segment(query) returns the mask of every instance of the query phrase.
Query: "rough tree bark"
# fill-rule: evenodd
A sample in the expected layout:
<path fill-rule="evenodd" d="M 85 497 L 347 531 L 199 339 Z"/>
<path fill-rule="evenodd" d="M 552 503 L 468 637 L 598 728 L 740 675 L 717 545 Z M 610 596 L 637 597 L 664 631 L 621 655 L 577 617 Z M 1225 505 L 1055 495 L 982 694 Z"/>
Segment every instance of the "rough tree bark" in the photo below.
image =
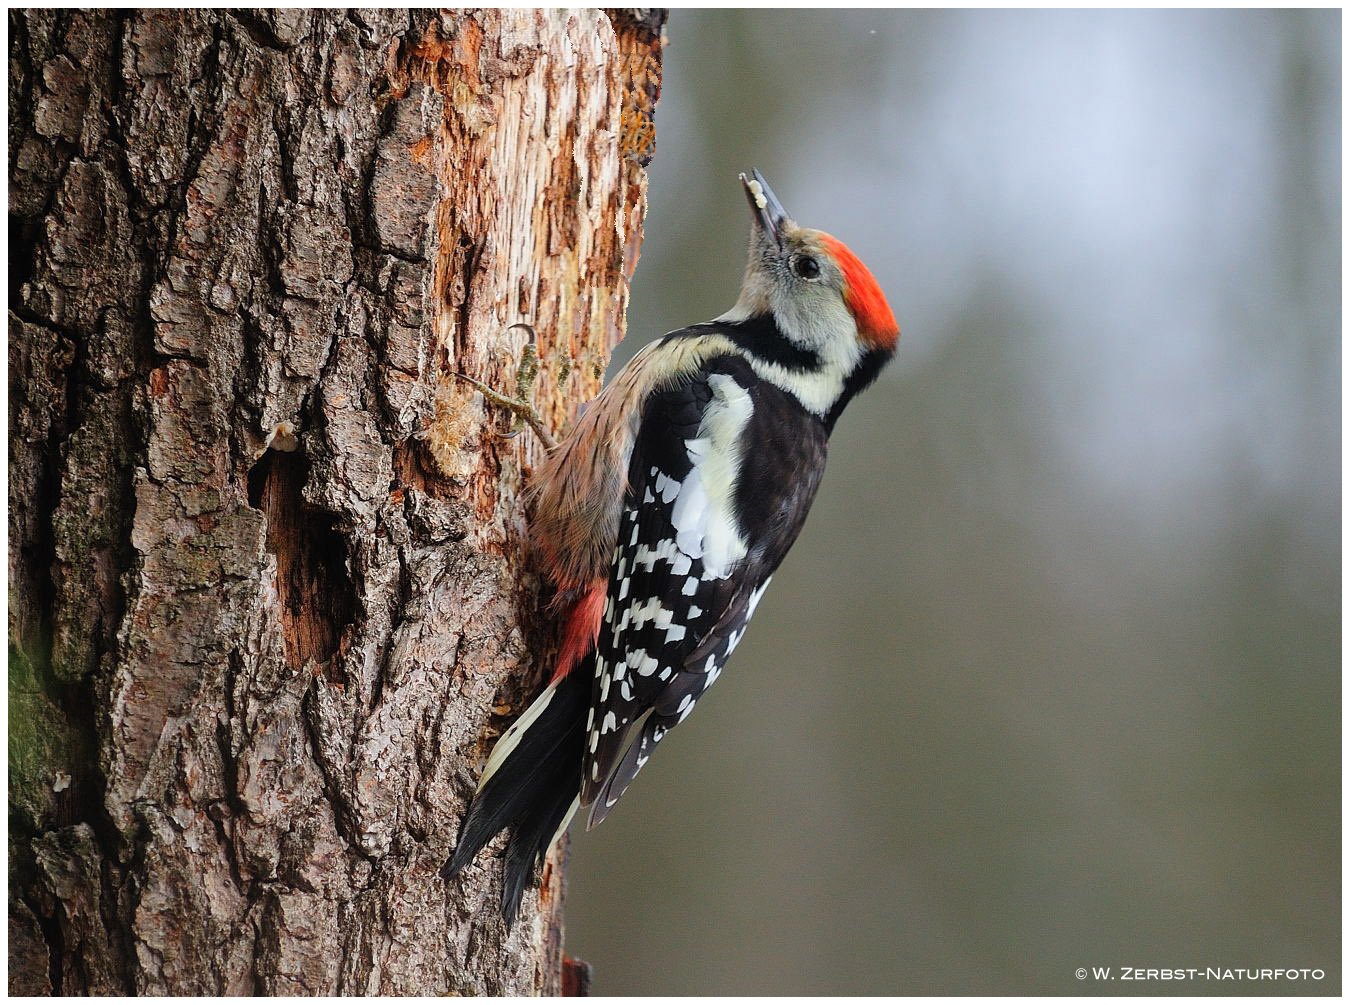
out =
<path fill-rule="evenodd" d="M 608 353 L 623 332 L 626 291 L 640 242 L 663 16 L 660 11 L 31 11 L 10 12 L 10 991 L 24 993 L 555 993 L 560 989 L 562 873 L 555 860 L 509 936 L 498 922 L 499 862 L 488 854 L 450 886 L 437 877 L 488 746 L 544 676 L 553 633 L 527 553 L 520 488 L 541 450 L 532 436 L 503 437 L 512 422 L 453 376 L 458 371 L 511 390 L 532 325 L 541 363 L 532 398 L 555 430 L 598 390 Z"/>

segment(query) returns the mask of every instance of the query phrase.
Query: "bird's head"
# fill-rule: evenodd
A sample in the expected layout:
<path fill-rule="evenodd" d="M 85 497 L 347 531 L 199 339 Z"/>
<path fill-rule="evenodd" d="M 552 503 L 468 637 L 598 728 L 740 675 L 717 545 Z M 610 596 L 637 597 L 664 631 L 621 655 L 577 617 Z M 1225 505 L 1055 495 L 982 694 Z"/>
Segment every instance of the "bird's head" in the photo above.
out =
<path fill-rule="evenodd" d="M 827 358 L 893 353 L 900 330 L 884 295 L 872 273 L 842 241 L 821 231 L 800 227 L 792 219 L 758 170 L 752 170 L 751 176 L 740 176 L 753 216 L 749 256 L 739 301 L 726 318 L 772 317 L 781 335 L 799 348 Z"/>

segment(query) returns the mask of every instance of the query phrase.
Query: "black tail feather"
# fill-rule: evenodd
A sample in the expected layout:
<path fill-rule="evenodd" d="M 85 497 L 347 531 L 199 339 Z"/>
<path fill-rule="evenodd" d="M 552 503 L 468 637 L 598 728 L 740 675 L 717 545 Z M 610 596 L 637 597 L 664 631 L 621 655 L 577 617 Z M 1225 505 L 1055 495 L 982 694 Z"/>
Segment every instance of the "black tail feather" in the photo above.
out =
<path fill-rule="evenodd" d="M 591 805 L 586 826 L 587 831 L 594 828 L 604 820 L 638 774 L 655 745 L 668 727 L 654 716 L 638 720 L 627 738 L 629 744 L 623 756 Z"/>
<path fill-rule="evenodd" d="M 590 699 L 591 677 L 582 664 L 560 683 L 550 703 L 520 738 L 516 746 L 477 793 L 461 825 L 454 853 L 440 872 L 447 881 L 459 873 L 498 832 L 507 827 L 514 829 L 506 854 L 502 910 L 509 926 L 513 922 L 527 885 L 578 792 L 585 741 L 585 721 Z"/>
<path fill-rule="evenodd" d="M 527 886 L 546 856 L 557 832 L 578 794 L 582 746 L 578 744 L 575 756 L 566 758 L 566 764 L 577 765 L 566 771 L 558 770 L 553 795 L 538 807 L 538 811 L 528 820 L 517 824 L 508 843 L 505 857 L 504 880 L 501 903 L 503 915 L 509 928 L 513 923 Z M 560 766 L 564 758 L 558 758 Z"/>

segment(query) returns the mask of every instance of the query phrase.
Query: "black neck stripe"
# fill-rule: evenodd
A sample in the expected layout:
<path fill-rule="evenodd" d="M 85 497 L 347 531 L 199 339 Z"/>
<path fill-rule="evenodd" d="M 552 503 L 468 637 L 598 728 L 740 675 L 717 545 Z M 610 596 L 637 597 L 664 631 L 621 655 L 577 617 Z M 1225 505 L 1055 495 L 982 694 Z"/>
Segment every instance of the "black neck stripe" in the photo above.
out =
<path fill-rule="evenodd" d="M 873 349 L 865 353 L 851 373 L 846 378 L 842 392 L 825 419 L 826 431 L 832 431 L 834 426 L 842 412 L 851 399 L 870 385 L 876 379 L 884 365 L 892 358 L 893 353 L 885 349 Z"/>
<path fill-rule="evenodd" d="M 786 338 L 769 315 L 758 315 L 745 320 L 730 322 L 725 321 L 709 322 L 692 326 L 688 331 L 721 334 L 754 358 L 797 372 L 808 372 L 819 370 L 822 364 L 819 355 L 813 351 L 797 347 Z"/>

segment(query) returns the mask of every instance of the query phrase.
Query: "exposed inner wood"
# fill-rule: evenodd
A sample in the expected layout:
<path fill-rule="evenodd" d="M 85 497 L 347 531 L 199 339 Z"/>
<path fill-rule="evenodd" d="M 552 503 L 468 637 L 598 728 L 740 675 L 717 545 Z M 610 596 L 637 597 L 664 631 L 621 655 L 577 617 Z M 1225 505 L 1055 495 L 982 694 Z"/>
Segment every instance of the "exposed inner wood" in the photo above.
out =
<path fill-rule="evenodd" d="M 305 669 L 312 659 L 336 684 L 341 680 L 333 673 L 332 658 L 337 652 L 344 632 L 352 626 L 356 604 L 349 574 L 346 542 L 335 515 L 305 504 L 302 495 L 310 465 L 301 451 L 283 452 L 269 449 L 249 472 L 249 502 L 266 517 L 266 548 L 276 559 L 275 583 L 287 664 L 296 671 Z"/>

